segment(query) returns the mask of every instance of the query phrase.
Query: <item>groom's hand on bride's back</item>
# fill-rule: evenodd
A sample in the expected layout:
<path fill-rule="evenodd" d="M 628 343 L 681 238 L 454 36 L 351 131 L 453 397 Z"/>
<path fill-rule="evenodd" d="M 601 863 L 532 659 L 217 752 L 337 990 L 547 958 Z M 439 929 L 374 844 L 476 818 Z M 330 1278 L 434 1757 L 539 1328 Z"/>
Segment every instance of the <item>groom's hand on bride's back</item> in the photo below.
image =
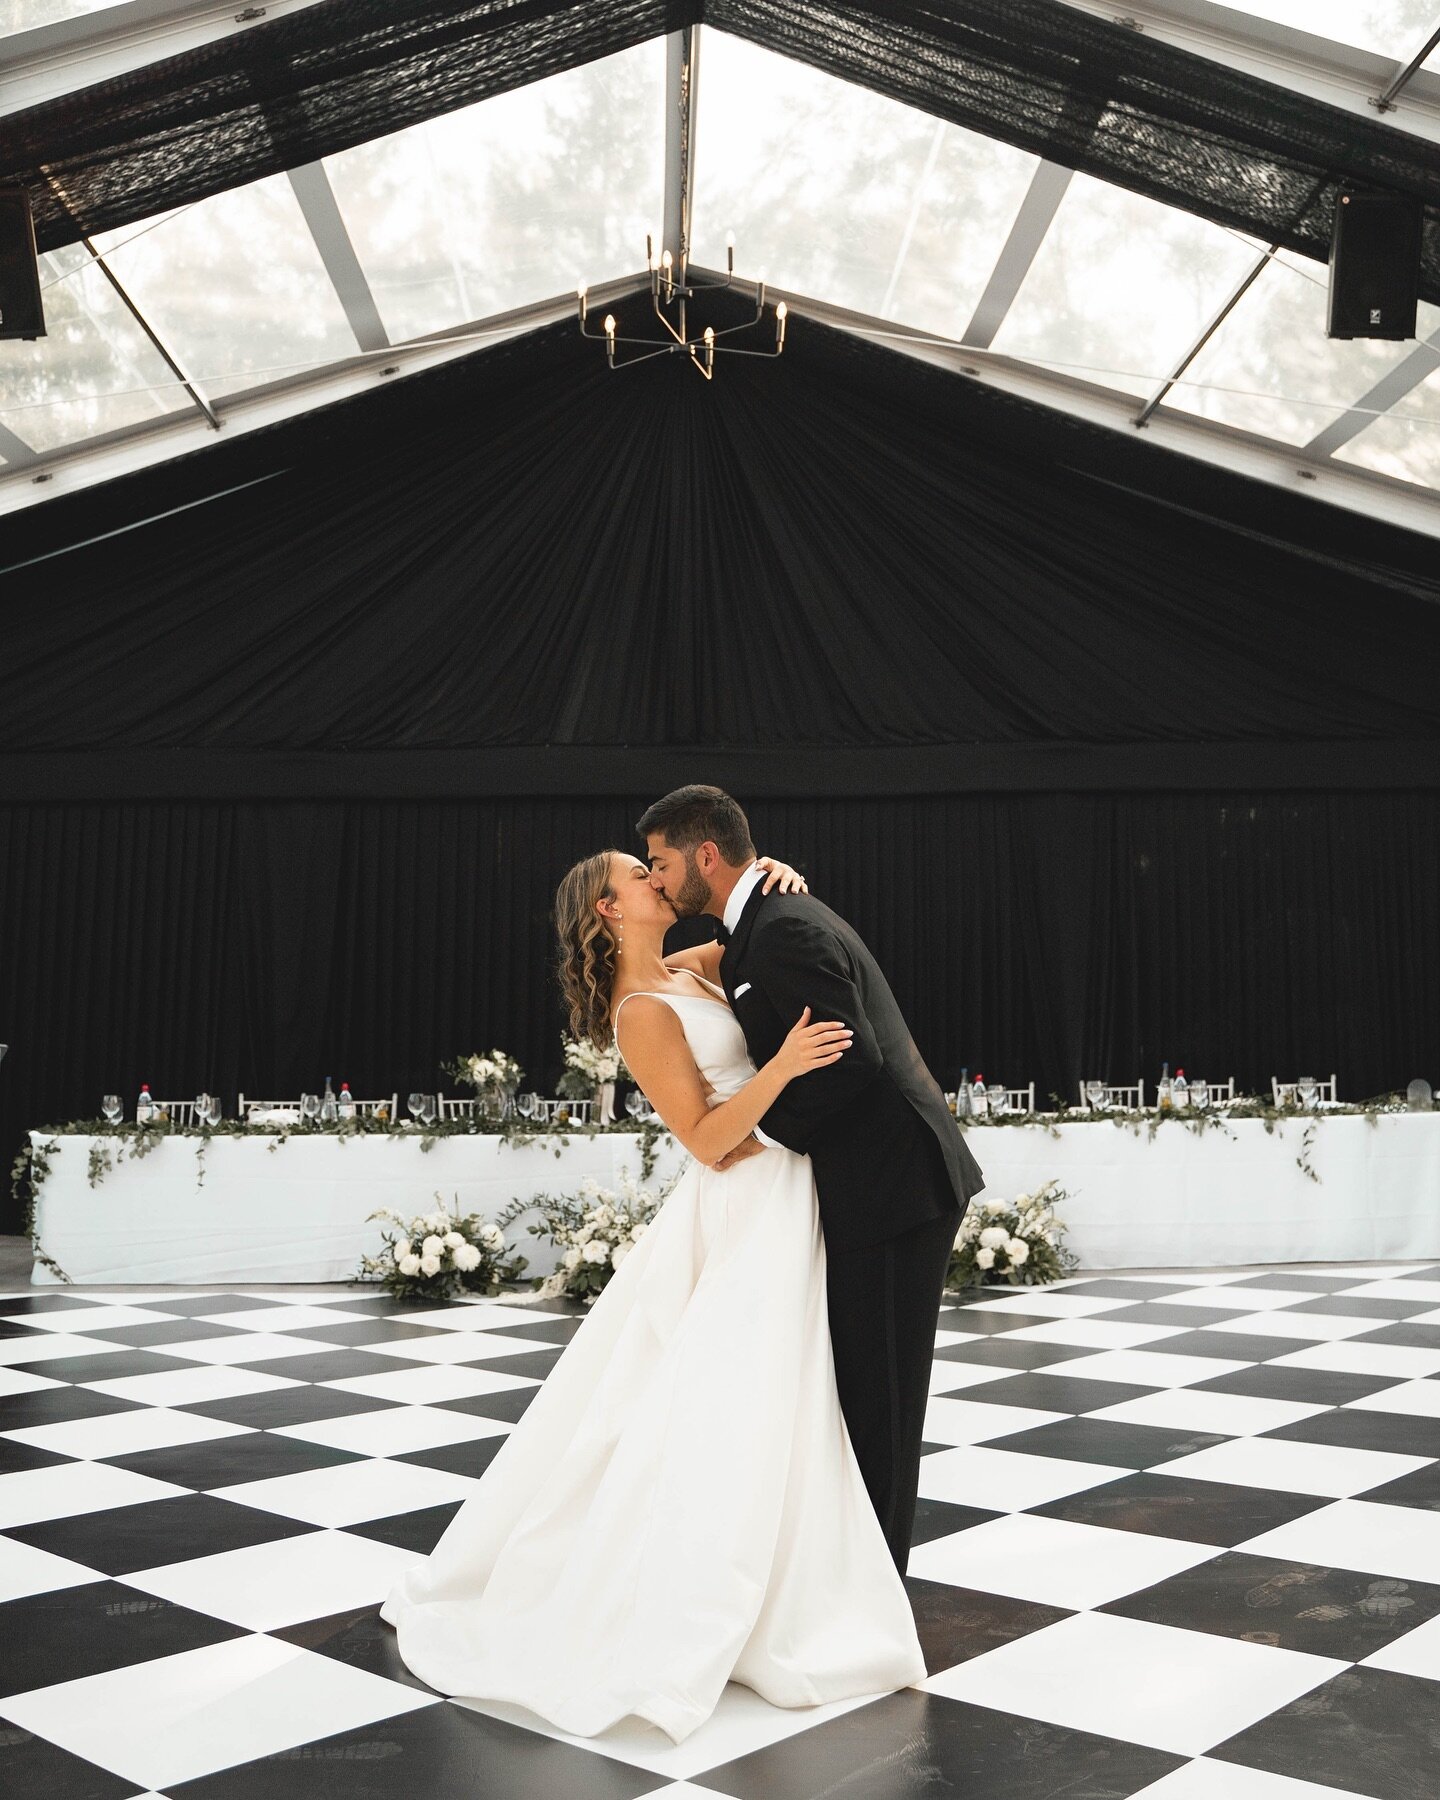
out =
<path fill-rule="evenodd" d="M 739 1162 L 762 1152 L 764 1147 L 752 1133 L 712 1165 L 717 1172 L 724 1172 Z"/>

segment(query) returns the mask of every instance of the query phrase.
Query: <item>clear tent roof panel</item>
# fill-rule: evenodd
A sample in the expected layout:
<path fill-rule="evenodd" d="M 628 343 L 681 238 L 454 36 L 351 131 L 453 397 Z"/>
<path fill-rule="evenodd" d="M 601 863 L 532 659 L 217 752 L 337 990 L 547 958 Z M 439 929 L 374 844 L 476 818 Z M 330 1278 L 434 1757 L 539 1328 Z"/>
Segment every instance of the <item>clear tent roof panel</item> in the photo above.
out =
<path fill-rule="evenodd" d="M 1438 21 L 1435 0 L 1239 0 L 1232 10 L 1352 47 L 1404 60 L 1412 56 Z"/>
<path fill-rule="evenodd" d="M 0 422 L 34 451 L 44 454 L 190 406 L 191 402 L 128 309 L 83 246 L 73 245 L 42 255 L 39 266 L 48 335 L 33 342 L 9 341 L 0 346 L 0 389 L 5 397 Z"/>
<path fill-rule="evenodd" d="M 658 234 L 663 207 L 665 49 L 661 38 L 331 157 L 324 166 L 386 330 L 396 342 L 495 314 L 572 289 L 581 279 L 592 285 L 643 267 L 646 233 Z"/>
<path fill-rule="evenodd" d="M 700 266 L 724 269 L 727 231 L 735 234 L 737 273 L 865 313 L 956 336 L 965 330 L 1038 164 L 1037 158 L 717 31 L 706 29 L 700 57 L 692 255 Z"/>
<path fill-rule="evenodd" d="M 272 176 L 213 196 L 165 216 L 149 230 L 130 225 L 99 236 L 93 241 L 146 317 L 208 398 L 222 397 L 278 377 L 354 354 L 358 346 L 342 305 L 286 176 Z"/>
<path fill-rule="evenodd" d="M 117 10 L 124 0 L 0 0 L 0 36 L 46 26 L 93 13 Z"/>
<path fill-rule="evenodd" d="M 1335 453 L 1339 460 L 1389 477 L 1440 489 L 1440 371 L 1436 371 Z"/>

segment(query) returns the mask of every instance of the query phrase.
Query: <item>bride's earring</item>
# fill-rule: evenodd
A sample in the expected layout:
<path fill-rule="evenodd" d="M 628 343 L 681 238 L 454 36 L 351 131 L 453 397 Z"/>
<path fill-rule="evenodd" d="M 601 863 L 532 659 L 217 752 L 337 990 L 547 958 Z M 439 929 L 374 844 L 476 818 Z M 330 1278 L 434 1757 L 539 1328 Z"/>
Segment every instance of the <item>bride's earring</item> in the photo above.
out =
<path fill-rule="evenodd" d="M 616 944 L 617 954 L 623 947 L 623 928 L 617 923 L 623 919 L 623 915 L 617 913 L 615 917 L 617 921 L 616 940 Z"/>

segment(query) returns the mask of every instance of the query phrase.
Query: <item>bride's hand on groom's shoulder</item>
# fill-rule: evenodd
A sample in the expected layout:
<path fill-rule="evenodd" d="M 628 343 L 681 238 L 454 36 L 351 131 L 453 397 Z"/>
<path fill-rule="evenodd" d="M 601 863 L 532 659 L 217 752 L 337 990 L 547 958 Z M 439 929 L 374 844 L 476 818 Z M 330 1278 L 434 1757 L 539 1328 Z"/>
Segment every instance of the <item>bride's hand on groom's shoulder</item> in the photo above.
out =
<path fill-rule="evenodd" d="M 786 894 L 797 892 L 808 893 L 808 885 L 804 877 L 792 866 L 775 858 L 766 856 L 757 858 L 757 865 L 767 873 L 761 889 L 763 894 L 767 894 L 778 885 L 780 892 Z"/>

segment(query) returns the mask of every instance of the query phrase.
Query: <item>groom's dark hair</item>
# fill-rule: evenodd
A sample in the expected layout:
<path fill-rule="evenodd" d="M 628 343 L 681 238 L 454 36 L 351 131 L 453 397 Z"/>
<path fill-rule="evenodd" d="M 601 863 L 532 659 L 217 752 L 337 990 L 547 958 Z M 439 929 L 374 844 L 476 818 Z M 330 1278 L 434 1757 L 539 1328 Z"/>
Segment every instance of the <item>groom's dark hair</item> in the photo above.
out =
<path fill-rule="evenodd" d="M 745 812 L 731 796 L 718 787 L 696 784 L 676 789 L 650 806 L 635 827 L 642 839 L 659 832 L 673 848 L 689 854 L 705 841 L 713 841 L 726 863 L 736 867 L 750 862 L 756 854 Z"/>

